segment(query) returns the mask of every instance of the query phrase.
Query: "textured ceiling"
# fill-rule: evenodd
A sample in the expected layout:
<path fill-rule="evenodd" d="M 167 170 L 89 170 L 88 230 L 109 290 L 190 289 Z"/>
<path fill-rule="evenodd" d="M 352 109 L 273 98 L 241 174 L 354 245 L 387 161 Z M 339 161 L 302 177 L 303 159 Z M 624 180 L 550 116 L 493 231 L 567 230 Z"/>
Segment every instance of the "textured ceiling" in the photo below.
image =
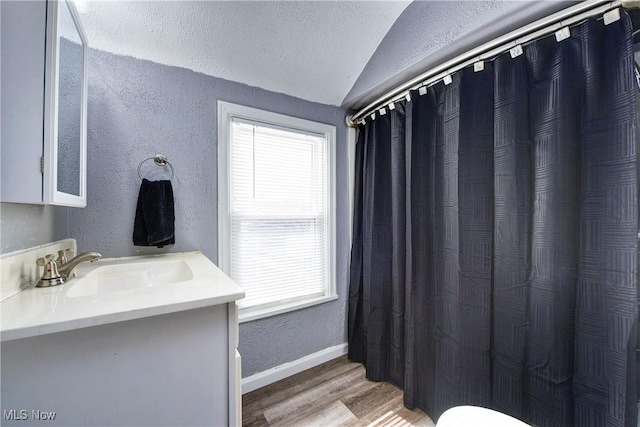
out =
<path fill-rule="evenodd" d="M 83 0 L 77 6 L 91 47 L 113 53 L 127 55 L 164 64 L 182 67 L 213 76 L 325 104 L 340 105 L 377 47 L 397 18 L 410 2 L 403 1 L 228 1 L 97 1 Z"/>

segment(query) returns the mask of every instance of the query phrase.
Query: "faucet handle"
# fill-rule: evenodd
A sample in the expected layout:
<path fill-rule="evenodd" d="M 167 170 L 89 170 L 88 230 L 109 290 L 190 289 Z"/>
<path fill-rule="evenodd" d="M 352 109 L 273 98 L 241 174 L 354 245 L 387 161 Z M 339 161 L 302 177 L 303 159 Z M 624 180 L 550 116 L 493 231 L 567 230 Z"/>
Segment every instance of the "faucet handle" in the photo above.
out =
<path fill-rule="evenodd" d="M 44 271 L 42 275 L 42 279 L 50 279 L 60 277 L 57 264 L 55 260 L 55 255 L 51 254 L 47 254 L 44 258 L 39 258 L 36 262 L 38 266 L 44 266 Z"/>
<path fill-rule="evenodd" d="M 36 260 L 36 264 L 39 266 L 44 266 L 54 261 L 55 257 L 53 254 L 48 254 L 44 257 L 43 258 L 39 258 Z"/>
<path fill-rule="evenodd" d="M 59 266 L 67 262 L 68 260 L 67 254 L 68 254 L 67 250 L 60 250 L 56 253 L 58 253 L 58 257 L 56 260 L 57 265 L 59 265 Z"/>
<path fill-rule="evenodd" d="M 44 270 L 40 279 L 37 283 L 35 287 L 46 287 L 64 283 L 65 279 L 60 275 L 55 259 L 55 255 L 51 254 L 47 254 L 44 258 L 38 258 L 35 263 L 39 266 L 44 266 Z"/>

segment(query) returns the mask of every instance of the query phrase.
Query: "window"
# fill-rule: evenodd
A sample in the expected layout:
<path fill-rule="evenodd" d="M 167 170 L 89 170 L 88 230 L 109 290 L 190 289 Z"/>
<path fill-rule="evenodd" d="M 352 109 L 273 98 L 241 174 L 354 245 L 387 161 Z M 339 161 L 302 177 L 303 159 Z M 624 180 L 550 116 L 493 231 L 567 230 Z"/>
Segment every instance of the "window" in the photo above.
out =
<path fill-rule="evenodd" d="M 246 297 L 238 302 L 242 322 L 336 299 L 334 262 L 335 254 L 334 218 L 335 206 L 335 127 L 219 101 L 218 105 L 219 225 L 219 266 L 245 290 Z"/>

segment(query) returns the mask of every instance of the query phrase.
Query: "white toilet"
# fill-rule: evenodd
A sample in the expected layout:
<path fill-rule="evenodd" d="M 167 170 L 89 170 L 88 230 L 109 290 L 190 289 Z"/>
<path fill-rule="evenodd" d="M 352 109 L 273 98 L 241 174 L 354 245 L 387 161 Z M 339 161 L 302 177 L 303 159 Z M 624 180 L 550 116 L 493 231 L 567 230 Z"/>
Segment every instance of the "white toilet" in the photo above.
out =
<path fill-rule="evenodd" d="M 530 425 L 508 415 L 486 408 L 474 406 L 458 406 L 449 409 L 442 414 L 438 420 L 436 427 L 463 427 L 467 426 L 480 427 L 531 427 Z"/>

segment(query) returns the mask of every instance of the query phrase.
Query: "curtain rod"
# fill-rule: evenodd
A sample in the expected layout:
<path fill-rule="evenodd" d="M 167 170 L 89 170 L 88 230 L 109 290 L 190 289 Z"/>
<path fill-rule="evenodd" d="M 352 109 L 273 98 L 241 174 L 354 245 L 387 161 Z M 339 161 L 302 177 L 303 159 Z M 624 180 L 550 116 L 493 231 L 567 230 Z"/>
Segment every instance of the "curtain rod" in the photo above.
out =
<path fill-rule="evenodd" d="M 451 74 L 477 62 L 485 61 L 494 58 L 500 54 L 520 45 L 534 40 L 591 17 L 603 14 L 611 10 L 621 7 L 631 9 L 640 7 L 640 0 L 588 0 L 572 6 L 510 32 L 463 53 L 439 65 L 432 68 L 386 93 L 356 113 L 346 117 L 346 126 L 353 127 L 364 118 L 377 110 L 406 97 L 411 90 L 429 86 Z"/>

